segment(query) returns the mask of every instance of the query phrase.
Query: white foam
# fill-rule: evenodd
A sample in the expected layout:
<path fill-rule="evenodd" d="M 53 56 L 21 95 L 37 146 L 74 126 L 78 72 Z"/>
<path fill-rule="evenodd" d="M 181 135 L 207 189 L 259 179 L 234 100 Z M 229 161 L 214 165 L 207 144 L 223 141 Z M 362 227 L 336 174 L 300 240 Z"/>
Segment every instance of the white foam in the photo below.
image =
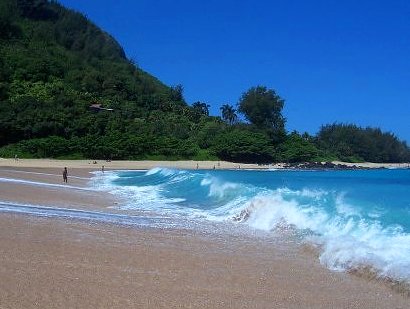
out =
<path fill-rule="evenodd" d="M 88 185 L 96 190 L 105 191 L 109 191 L 113 189 L 118 186 L 113 184 L 113 180 L 114 181 L 120 178 L 118 176 L 116 171 L 108 171 L 104 173 L 100 172 L 95 172 L 92 174 L 96 175 L 89 180 Z"/>
<path fill-rule="evenodd" d="M 403 232 L 401 226 L 392 226 L 384 229 L 378 221 L 369 221 L 363 218 L 355 211 L 353 206 L 344 202 L 342 196 L 336 197 L 337 205 L 337 214 L 332 216 L 326 211 L 316 206 L 299 204 L 296 200 L 285 200 L 282 195 L 283 189 L 278 192 L 273 192 L 269 195 L 258 196 L 247 202 L 242 210 L 248 210 L 249 217 L 245 222 L 254 228 L 270 231 L 284 224 L 295 227 L 299 230 L 308 230 L 314 233 L 314 236 L 308 236 L 306 241 L 319 245 L 322 249 L 319 260 L 330 269 L 338 271 L 366 267 L 370 267 L 378 271 L 380 276 L 384 276 L 410 282 L 410 235 Z"/>
<path fill-rule="evenodd" d="M 212 177 L 206 177 L 200 182 L 201 186 L 208 186 L 209 188 L 209 192 L 208 196 L 213 197 L 222 198 L 228 194 L 228 192 L 231 192 L 239 187 L 238 184 L 227 182 L 222 182 L 217 179 L 218 178 Z"/>
<path fill-rule="evenodd" d="M 145 175 L 147 176 L 151 175 L 160 174 L 163 176 L 171 176 L 185 171 L 180 170 L 177 170 L 168 168 L 158 167 L 156 167 L 146 171 Z"/>
<path fill-rule="evenodd" d="M 357 206 L 350 205 L 350 204 L 345 201 L 345 193 L 342 193 L 337 195 L 335 202 L 336 209 L 338 213 L 347 216 L 359 216 L 361 215 L 360 211 Z"/>
<path fill-rule="evenodd" d="M 292 190 L 286 187 L 282 187 L 275 190 L 275 192 L 276 192 L 283 195 L 287 195 L 295 197 L 304 197 L 316 199 L 320 199 L 320 198 L 329 193 L 322 190 L 317 190 L 304 188 L 301 190 Z"/>
<path fill-rule="evenodd" d="M 97 187 L 102 188 L 126 198 L 129 202 L 125 207 L 129 209 L 147 209 L 164 213 L 171 216 L 176 215 L 218 221 L 230 220 L 241 215 L 245 210 L 247 219 L 240 221 L 256 229 L 271 231 L 284 224 L 295 228 L 300 231 L 306 231 L 306 241 L 317 245 L 321 248 L 320 261 L 329 268 L 337 271 L 366 266 L 376 269 L 381 276 L 388 276 L 396 279 L 410 281 L 410 235 L 403 232 L 399 226 L 383 227 L 376 219 L 383 215 L 381 210 L 375 209 L 366 215 L 358 206 L 347 202 L 345 194 L 307 188 L 292 190 L 285 187 L 274 190 L 269 190 L 236 183 L 227 182 L 206 174 L 160 168 L 145 172 L 146 177 L 156 174 L 164 176 L 164 183 L 151 186 L 115 186 L 111 182 L 119 177 L 115 174 L 97 175 L 95 181 Z M 206 209 L 196 209 L 188 207 L 184 198 L 165 198 L 162 186 L 191 180 L 195 180 L 202 187 L 208 188 L 208 198 L 216 203 L 218 207 L 210 207 Z"/>
<path fill-rule="evenodd" d="M 323 246 L 323 250 L 320 256 L 320 261 L 329 268 L 335 270 L 342 270 L 359 268 L 364 267 L 370 267 L 378 271 L 380 275 L 410 282 L 410 235 L 403 234 L 399 229 L 395 231 L 381 228 L 381 226 L 375 223 L 370 225 L 363 222 L 358 223 L 352 223 L 349 229 L 349 233 L 339 233 L 339 235 L 332 235 L 330 234 L 315 241 Z"/>
<path fill-rule="evenodd" d="M 157 168 L 153 168 L 147 171 L 146 171 L 145 175 L 150 176 L 148 175 L 153 175 L 158 173 L 163 169 L 158 167 Z"/>
<path fill-rule="evenodd" d="M 246 203 L 248 199 L 247 198 L 243 196 L 239 196 L 221 206 L 208 211 L 196 212 L 195 214 L 207 219 L 207 220 L 220 222 L 230 220 L 237 215 L 239 209 Z"/>
<path fill-rule="evenodd" d="M 251 200 L 246 204 L 244 209 L 248 209 L 250 214 L 248 222 L 252 227 L 268 231 L 273 229 L 283 221 L 300 229 L 310 229 L 315 227 L 315 225 L 320 224 L 327 219 L 327 214 L 313 207 L 307 206 L 303 207 L 294 200 L 285 200 L 279 192 L 271 192 L 269 195 L 265 193 L 257 196 Z"/>

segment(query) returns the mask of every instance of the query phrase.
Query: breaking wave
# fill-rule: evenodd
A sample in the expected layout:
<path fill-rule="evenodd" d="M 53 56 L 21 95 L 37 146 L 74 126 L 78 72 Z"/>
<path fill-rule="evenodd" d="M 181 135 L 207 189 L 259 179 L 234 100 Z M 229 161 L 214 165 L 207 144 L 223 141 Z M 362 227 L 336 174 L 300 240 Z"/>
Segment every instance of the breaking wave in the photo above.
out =
<path fill-rule="evenodd" d="M 153 211 L 171 216 L 200 219 L 223 222 L 227 221 L 248 225 L 255 229 L 274 232 L 279 228 L 284 226 L 292 229 L 301 236 L 302 240 L 317 247 L 320 253 L 320 262 L 332 270 L 341 271 L 349 271 L 364 268 L 373 269 L 379 276 L 410 283 L 410 179 L 410 173 L 401 171 L 385 171 L 379 173 L 389 173 L 377 175 L 370 171 L 342 172 L 317 172 L 303 173 L 271 171 L 267 172 L 245 171 L 192 171 L 156 168 L 148 171 L 125 171 L 97 174 L 93 181 L 94 187 L 110 191 L 126 199 L 127 203 L 121 207 L 128 210 Z M 399 181 L 388 182 L 393 177 L 402 177 Z"/>

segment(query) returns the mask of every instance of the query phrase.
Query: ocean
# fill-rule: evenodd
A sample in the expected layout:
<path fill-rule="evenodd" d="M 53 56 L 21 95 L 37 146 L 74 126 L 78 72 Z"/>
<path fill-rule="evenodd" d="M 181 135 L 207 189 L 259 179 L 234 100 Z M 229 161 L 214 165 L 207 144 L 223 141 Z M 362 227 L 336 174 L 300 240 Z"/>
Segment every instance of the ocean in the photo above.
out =
<path fill-rule="evenodd" d="M 148 171 L 115 171 L 96 174 L 91 185 L 99 190 L 108 190 L 126 201 L 117 207 L 129 213 L 134 212 L 180 222 L 200 224 L 212 223 L 234 229 L 246 226 L 248 231 L 263 231 L 266 236 L 279 237 L 283 231 L 292 231 L 302 246 L 307 244 L 317 249 L 320 262 L 333 271 L 344 271 L 369 270 L 381 278 L 386 278 L 399 282 L 410 283 L 410 169 L 321 171 L 277 170 L 261 171 L 237 170 L 178 170 L 163 168 L 155 168 Z"/>

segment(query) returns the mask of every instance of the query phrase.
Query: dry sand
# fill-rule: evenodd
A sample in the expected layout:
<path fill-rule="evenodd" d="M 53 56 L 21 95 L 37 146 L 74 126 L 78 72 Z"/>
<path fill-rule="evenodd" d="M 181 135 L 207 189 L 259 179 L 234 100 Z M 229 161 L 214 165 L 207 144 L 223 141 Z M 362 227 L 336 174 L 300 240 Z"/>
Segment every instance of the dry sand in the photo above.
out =
<path fill-rule="evenodd" d="M 331 272 L 319 264 L 316 258 L 311 254 L 291 245 L 279 248 L 266 240 L 226 235 L 213 234 L 192 230 L 172 230 L 129 228 L 107 224 L 82 222 L 73 220 L 42 218 L 24 215 L 0 213 L 0 308 L 408 308 L 410 304 L 409 296 L 394 291 L 382 283 L 351 275 Z M 49 187 L 29 184 L 0 182 L 0 200 L 76 208 L 112 211 L 109 207 L 119 203 L 109 194 L 76 189 L 86 186 L 91 168 L 82 168 L 67 161 L 43 161 L 25 162 L 47 164 L 47 169 L 21 167 L 0 167 L 0 177 L 56 184 L 61 184 L 61 166 L 68 166 L 70 174 L 69 184 L 75 188 L 59 187 Z"/>
<path fill-rule="evenodd" d="M 9 167 L 26 169 L 27 168 L 56 168 L 61 169 L 64 167 L 79 169 L 83 171 L 100 170 L 104 166 L 106 170 L 124 169 L 139 170 L 137 169 L 145 170 L 157 167 L 162 167 L 188 169 L 262 169 L 268 169 L 273 168 L 278 169 L 283 168 L 284 164 L 279 163 L 267 165 L 249 164 L 237 163 L 222 161 L 136 161 L 109 161 L 99 160 L 95 161 L 89 160 L 66 160 L 44 159 L 20 159 L 17 161 L 13 159 L 0 158 L 0 167 Z M 410 168 L 410 163 L 372 163 L 368 162 L 360 163 L 350 163 L 334 161 L 333 164 L 341 164 L 349 166 L 356 166 L 368 168 Z"/>
<path fill-rule="evenodd" d="M 199 169 L 225 169 L 265 169 L 270 167 L 266 165 L 248 164 L 241 164 L 223 161 L 110 161 L 98 160 L 94 161 L 90 160 L 65 160 L 43 159 L 20 159 L 17 161 L 13 159 L 8 159 L 0 158 L 0 167 L 32 168 L 61 168 L 66 167 L 71 168 L 79 168 L 93 170 L 100 170 L 103 165 L 107 170 L 114 169 L 140 169 L 144 170 L 156 167 L 181 168 L 186 169 L 197 169 L 197 165 Z"/>
<path fill-rule="evenodd" d="M 90 225 L 83 223 L 28 217 L 18 215 L 0 214 L 0 252 L 1 256 L 0 273 L 0 308 L 7 308 L 408 308 L 409 299 L 377 283 L 344 274 L 331 273 L 308 257 L 289 251 L 285 254 L 262 244 L 234 238 L 222 240 L 213 239 L 184 230 L 144 230 L 97 224 Z"/>
<path fill-rule="evenodd" d="M 397 168 L 410 168 L 410 163 L 373 163 L 369 162 L 357 163 L 350 163 L 338 161 L 335 161 L 331 163 L 338 164 L 342 164 L 348 166 L 355 166 L 367 168 L 388 168 L 392 169 Z"/>

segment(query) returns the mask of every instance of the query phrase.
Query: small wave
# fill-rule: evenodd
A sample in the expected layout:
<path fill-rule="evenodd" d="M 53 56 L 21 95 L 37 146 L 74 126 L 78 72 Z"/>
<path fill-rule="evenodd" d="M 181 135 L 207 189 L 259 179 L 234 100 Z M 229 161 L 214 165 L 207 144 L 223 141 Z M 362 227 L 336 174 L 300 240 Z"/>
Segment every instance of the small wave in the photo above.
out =
<path fill-rule="evenodd" d="M 116 186 L 112 184 L 114 181 L 120 178 L 116 172 L 114 171 L 108 171 L 104 173 L 100 172 L 94 172 L 94 177 L 92 177 L 88 183 L 89 186 L 97 190 L 104 191 L 108 191 Z"/>
<path fill-rule="evenodd" d="M 286 187 L 282 187 L 274 191 L 281 194 L 304 197 L 319 199 L 323 197 L 325 195 L 329 193 L 323 190 L 317 190 L 304 188 L 301 190 L 292 190 Z"/>
<path fill-rule="evenodd" d="M 153 168 L 147 171 L 145 174 L 147 176 L 153 175 L 161 172 L 162 170 L 163 172 L 163 168 L 156 167 L 158 168 Z"/>
<path fill-rule="evenodd" d="M 153 168 L 147 171 L 146 171 L 145 175 L 148 176 L 159 174 L 167 177 L 184 173 L 186 171 L 167 168 L 155 167 L 157 168 Z"/>
<path fill-rule="evenodd" d="M 213 197 L 222 198 L 229 194 L 230 193 L 235 193 L 235 191 L 240 187 L 237 183 L 223 182 L 219 181 L 216 177 L 206 177 L 200 182 L 201 186 L 205 186 L 209 187 L 209 192 L 208 196 Z"/>

